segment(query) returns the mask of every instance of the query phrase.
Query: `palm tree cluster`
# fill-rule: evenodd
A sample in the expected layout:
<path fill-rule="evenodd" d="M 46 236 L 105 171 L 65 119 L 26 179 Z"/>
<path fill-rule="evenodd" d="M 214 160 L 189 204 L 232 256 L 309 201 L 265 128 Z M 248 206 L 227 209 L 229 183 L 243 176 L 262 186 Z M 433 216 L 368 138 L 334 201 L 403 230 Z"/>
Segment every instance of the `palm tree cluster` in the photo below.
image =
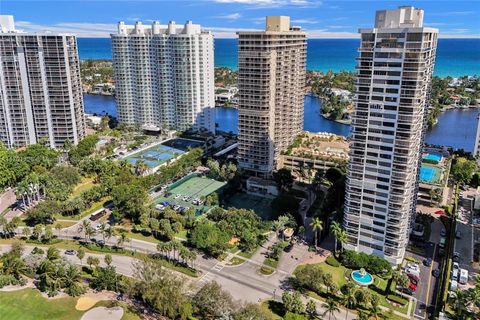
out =
<path fill-rule="evenodd" d="M 32 172 L 22 180 L 18 183 L 16 190 L 17 197 L 22 199 L 23 208 L 26 209 L 34 205 L 40 201 L 45 195 L 45 188 L 47 180 L 46 175 L 39 174 Z"/>
<path fill-rule="evenodd" d="M 343 253 L 343 246 L 347 239 L 347 234 L 345 230 L 341 228 L 340 224 L 338 222 L 334 221 L 333 221 L 330 226 L 330 231 L 331 233 L 334 237 L 335 241 L 334 249 L 335 253 L 337 252 L 337 245 L 339 242 L 341 246 L 341 250 Z"/>
<path fill-rule="evenodd" d="M 48 296 L 54 296 L 62 290 L 66 293 L 72 296 L 78 296 L 85 292 L 85 288 L 81 283 L 81 276 L 80 271 L 76 266 L 71 264 L 60 258 L 60 254 L 57 248 L 50 247 L 47 251 L 45 259 L 40 264 L 36 272 L 39 278 L 38 287 L 41 291 L 47 292 Z"/>
<path fill-rule="evenodd" d="M 449 304 L 454 313 L 452 316 L 455 320 L 465 319 L 466 320 L 480 319 L 480 276 L 477 276 L 475 282 L 475 286 L 468 289 L 464 290 L 457 289 L 453 295 L 452 294 L 449 300 Z"/>
<path fill-rule="evenodd" d="M 159 243 L 157 246 L 157 249 L 164 258 L 171 262 L 175 262 L 183 264 L 188 267 L 190 263 L 192 268 L 194 268 L 194 264 L 196 257 L 197 259 L 197 254 L 192 250 L 183 245 L 182 241 L 175 240 L 171 240 L 171 241 Z"/>

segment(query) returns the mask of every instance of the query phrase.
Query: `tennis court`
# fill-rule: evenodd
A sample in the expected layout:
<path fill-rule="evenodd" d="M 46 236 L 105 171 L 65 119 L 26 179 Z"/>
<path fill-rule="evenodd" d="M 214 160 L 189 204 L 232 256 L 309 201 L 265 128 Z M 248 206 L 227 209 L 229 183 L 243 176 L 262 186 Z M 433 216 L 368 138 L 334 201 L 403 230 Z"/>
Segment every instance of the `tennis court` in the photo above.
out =
<path fill-rule="evenodd" d="M 184 151 L 168 146 L 161 144 L 156 145 L 132 154 L 124 158 L 131 164 L 134 165 L 141 160 L 151 168 L 156 167 L 184 153 Z"/>
<path fill-rule="evenodd" d="M 237 193 L 228 199 L 226 207 L 231 207 L 247 209 L 253 210 L 259 216 L 263 219 L 268 220 L 275 218 L 274 212 L 271 206 L 271 199 L 263 197 L 252 195 L 245 193 Z"/>
<path fill-rule="evenodd" d="M 197 205 L 193 204 L 193 201 L 207 196 L 223 187 L 226 183 L 204 177 L 194 176 L 189 176 L 171 185 L 168 189 L 167 193 L 154 199 L 155 204 L 167 203 L 170 205 L 177 205 L 185 208 L 190 207 L 194 207 L 197 209 L 207 209 L 207 207 L 203 205 Z"/>
<path fill-rule="evenodd" d="M 420 169 L 420 175 L 419 180 L 422 182 L 431 183 L 431 184 L 440 182 L 442 169 L 438 167 L 425 164 L 422 164 L 422 166 Z"/>

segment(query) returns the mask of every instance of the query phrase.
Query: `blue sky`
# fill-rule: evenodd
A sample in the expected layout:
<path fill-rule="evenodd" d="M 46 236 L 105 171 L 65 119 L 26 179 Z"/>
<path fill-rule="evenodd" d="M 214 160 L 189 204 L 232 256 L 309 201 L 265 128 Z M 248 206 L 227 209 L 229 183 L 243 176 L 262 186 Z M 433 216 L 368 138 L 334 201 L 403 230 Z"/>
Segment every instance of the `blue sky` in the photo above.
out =
<path fill-rule="evenodd" d="M 425 10 L 425 25 L 438 28 L 442 38 L 480 38 L 480 0 L 463 1 L 453 0 L 402 1 L 390 0 L 353 0 L 349 1 L 337 0 L 162 0 L 125 0 L 121 1 L 115 0 L 56 0 L 52 1 L 34 0 L 0 0 L 0 14 L 14 14 L 17 29 L 28 31 L 45 31 L 74 33 L 81 37 L 108 37 L 110 33 L 115 31 L 117 22 L 123 20 L 129 25 L 138 20 L 148 24 L 157 19 L 163 24 L 172 19 L 181 24 L 190 19 L 210 30 L 219 38 L 228 38 L 235 37 L 235 32 L 239 30 L 263 29 L 265 15 L 289 15 L 295 25 L 301 25 L 308 33 L 310 38 L 355 38 L 358 27 L 372 27 L 375 10 L 396 8 L 401 5 L 412 5 Z"/>

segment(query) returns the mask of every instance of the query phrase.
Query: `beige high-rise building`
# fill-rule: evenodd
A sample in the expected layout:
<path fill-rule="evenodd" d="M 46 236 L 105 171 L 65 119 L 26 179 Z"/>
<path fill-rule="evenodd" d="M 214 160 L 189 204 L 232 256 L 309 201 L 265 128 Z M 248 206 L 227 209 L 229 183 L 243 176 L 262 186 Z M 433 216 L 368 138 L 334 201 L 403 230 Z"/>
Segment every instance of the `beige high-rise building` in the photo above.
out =
<path fill-rule="evenodd" d="M 352 138 L 347 179 L 344 224 L 348 237 L 345 248 L 380 256 L 395 264 L 402 262 L 408 240 L 408 233 L 411 220 L 416 211 L 419 171 L 425 132 L 431 84 L 437 45 L 438 29 L 423 27 L 424 11 L 413 7 L 400 7 L 399 9 L 377 11 L 374 28 L 359 30 L 361 37 L 357 67 L 356 86 L 356 97 L 352 122 Z"/>
<path fill-rule="evenodd" d="M 238 159 L 240 167 L 253 175 L 264 177 L 269 176 L 275 167 L 276 157 L 281 151 L 286 149 L 303 130 L 304 100 L 304 92 L 306 68 L 306 33 L 301 31 L 299 27 L 290 26 L 290 18 L 285 16 L 271 16 L 266 18 L 266 26 L 265 31 L 250 32 L 239 32 L 238 53 L 238 107 L 239 111 L 238 130 L 239 145 L 238 150 Z"/>
<path fill-rule="evenodd" d="M 0 139 L 8 148 L 15 148 L 37 143 L 41 140 L 45 139 L 51 147 L 61 147 L 67 139 L 74 144 L 78 143 L 85 134 L 84 113 L 79 61 L 76 37 L 71 35 L 48 33 L 26 33 L 16 30 L 12 16 L 0 16 Z"/>

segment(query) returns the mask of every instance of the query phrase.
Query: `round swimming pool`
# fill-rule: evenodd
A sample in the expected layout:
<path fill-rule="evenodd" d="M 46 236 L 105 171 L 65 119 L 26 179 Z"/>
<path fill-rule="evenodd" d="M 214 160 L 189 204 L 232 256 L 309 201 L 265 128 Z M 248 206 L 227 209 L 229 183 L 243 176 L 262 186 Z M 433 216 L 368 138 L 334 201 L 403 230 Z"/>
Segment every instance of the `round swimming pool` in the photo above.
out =
<path fill-rule="evenodd" d="M 351 274 L 352 279 L 357 283 L 363 286 L 367 286 L 373 283 L 373 276 L 367 272 L 363 270 L 356 270 L 358 271 L 353 271 Z"/>

